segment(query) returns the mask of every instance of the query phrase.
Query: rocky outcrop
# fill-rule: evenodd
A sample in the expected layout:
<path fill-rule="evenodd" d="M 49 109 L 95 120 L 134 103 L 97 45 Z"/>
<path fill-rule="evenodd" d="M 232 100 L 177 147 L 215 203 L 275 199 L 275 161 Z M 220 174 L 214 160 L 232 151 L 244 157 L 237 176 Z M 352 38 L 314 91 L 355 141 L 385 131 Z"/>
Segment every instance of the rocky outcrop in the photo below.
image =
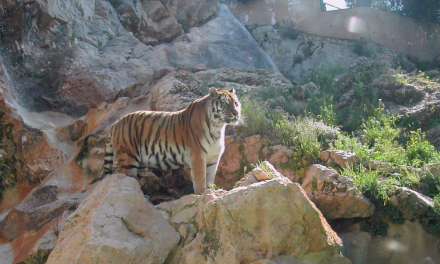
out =
<path fill-rule="evenodd" d="M 13 102 L 15 98 L 15 94 L 11 93 L 11 85 L 9 77 L 3 69 L 3 65 L 0 59 L 0 164 L 0 173 L 1 177 L 0 184 L 0 213 L 13 207 L 23 200 L 26 196 L 34 187 L 39 185 L 49 174 L 62 165 L 65 159 L 62 150 L 55 145 L 41 129 L 34 128 L 25 123 Z"/>
<path fill-rule="evenodd" d="M 97 107 L 103 101 L 111 102 L 119 91 L 138 89 L 149 91 L 154 84 L 154 75 L 164 69 L 186 66 L 194 67 L 203 63 L 209 70 L 225 67 L 251 67 L 277 71 L 276 67 L 271 60 L 261 49 L 252 37 L 223 4 L 219 7 L 216 1 L 105 1 L 101 0 L 89 1 L 80 0 L 73 3 L 53 5 L 41 0 L 22 3 L 18 1 L 9 1 L 1 20 L 6 30 L 2 36 L 2 54 L 19 95 L 22 104 L 35 111 L 54 110 L 78 117 L 84 115 L 89 109 Z"/>
<path fill-rule="evenodd" d="M 329 166 L 336 166 L 339 168 L 345 168 L 351 166 L 352 166 L 360 161 L 356 154 L 347 151 L 339 150 L 327 150 L 320 153 L 319 158 Z"/>
<path fill-rule="evenodd" d="M 321 165 L 315 164 L 310 167 L 304 180 L 303 181 L 302 186 L 311 200 L 313 201 L 322 212 L 327 219 L 364 217 L 369 217 L 373 215 L 375 206 L 356 189 L 351 178 L 341 175 L 334 170 L 333 170 Z"/>
<path fill-rule="evenodd" d="M 296 30 L 294 24 L 284 23 L 284 25 L 258 25 L 256 24 L 247 26 L 250 32 L 263 49 L 272 59 L 282 74 L 292 81 L 300 81 L 306 76 L 310 74 L 312 69 L 326 68 L 330 65 L 344 67 L 348 67 L 360 56 L 368 57 L 372 59 L 381 59 L 390 62 L 399 55 L 395 50 L 364 41 L 353 41 L 315 36 Z"/>
<path fill-rule="evenodd" d="M 46 263 L 80 263 L 110 260 L 116 262 L 134 260 L 138 263 L 235 263 L 259 261 L 270 261 L 269 263 L 301 262 L 301 263 L 325 261 L 329 263 L 352 263 L 338 253 L 342 242 L 325 220 L 317 208 L 311 203 L 298 184 L 293 183 L 275 171 L 271 165 L 267 163 L 269 171 L 255 170 L 246 177 L 265 174 L 257 184 L 250 182 L 228 192 L 223 190 L 208 190 L 202 195 L 189 195 L 175 201 L 162 203 L 155 207 L 144 197 L 136 180 L 132 178 L 117 174 L 104 179 L 67 219 L 60 232 L 55 246 Z M 278 175 L 271 179 L 267 173 Z M 253 205 L 258 201 L 258 206 Z"/>
<path fill-rule="evenodd" d="M 245 138 L 228 136 L 225 139 L 225 152 L 220 160 L 216 176 L 215 182 L 217 186 L 230 190 L 242 177 L 244 171 L 249 170 L 261 160 L 268 160 L 276 169 L 290 180 L 294 182 L 299 181 L 299 175 L 293 169 L 289 168 L 289 161 L 293 156 L 294 150 L 288 147 L 279 145 L 273 146 L 263 146 L 263 139 L 258 135 Z"/>
<path fill-rule="evenodd" d="M 171 263 L 223 263 L 228 262 L 235 263 L 246 262 L 250 263 L 257 260 L 269 259 L 276 263 L 283 263 L 287 261 L 311 260 L 317 251 L 322 252 L 316 255 L 318 262 L 325 259 L 330 263 L 350 263 L 334 250 L 338 243 L 338 239 L 321 217 L 319 212 L 303 193 L 299 185 L 292 183 L 269 166 L 268 173 L 279 175 L 270 180 L 268 175 L 260 178 L 260 182 L 255 183 L 247 178 L 266 173 L 256 169 L 245 177 L 242 185 L 228 192 L 221 190 L 206 192 L 203 197 L 192 195 L 173 202 L 161 203 L 158 207 L 181 234 L 184 243 L 180 247 Z M 249 205 L 258 202 L 258 208 Z M 270 199 L 273 195 L 279 198 L 274 200 Z"/>
<path fill-rule="evenodd" d="M 179 241 L 179 235 L 154 207 L 144 197 L 136 180 L 124 175 L 113 175 L 104 179 L 89 197 L 81 203 L 77 210 L 69 216 L 60 232 L 57 243 L 49 257 L 47 263 L 74 263 L 109 262 L 164 263 L 170 252 Z"/>

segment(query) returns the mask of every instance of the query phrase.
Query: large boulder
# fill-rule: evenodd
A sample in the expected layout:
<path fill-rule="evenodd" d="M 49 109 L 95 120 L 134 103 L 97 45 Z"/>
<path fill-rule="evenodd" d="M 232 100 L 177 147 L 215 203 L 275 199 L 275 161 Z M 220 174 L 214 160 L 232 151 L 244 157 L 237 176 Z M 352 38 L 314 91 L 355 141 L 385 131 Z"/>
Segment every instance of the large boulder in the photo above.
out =
<path fill-rule="evenodd" d="M 242 184 L 230 191 L 218 190 L 209 190 L 201 196 L 190 195 L 175 201 L 158 204 L 159 208 L 183 237 L 182 242 L 171 263 L 253 263 L 253 261 L 261 261 L 255 263 L 318 263 L 323 260 L 327 263 L 351 263 L 339 254 L 340 240 L 328 224 L 314 204 L 309 200 L 300 186 L 277 173 L 269 163 L 268 172 L 257 169 L 246 177 L 258 177 L 257 182 L 245 179 Z M 263 178 L 260 174 L 267 174 Z"/>
<path fill-rule="evenodd" d="M 200 27 L 193 27 L 185 34 L 180 36 L 171 43 L 166 43 L 155 46 L 152 50 L 147 52 L 143 58 L 148 61 L 150 65 L 154 64 L 153 68 L 159 69 L 168 66 L 174 66 L 182 65 L 194 67 L 199 64 L 204 64 L 209 69 L 228 68 L 235 67 L 244 68 L 249 67 L 277 71 L 278 69 L 267 54 L 263 51 L 255 40 L 229 10 L 226 5 L 221 5 L 214 18 Z"/>
<path fill-rule="evenodd" d="M 164 263 L 170 253 L 179 241 L 180 236 L 162 215 L 144 196 L 136 180 L 127 176 L 118 174 L 106 178 L 100 183 L 89 197 L 81 203 L 77 210 L 69 216 L 59 235 L 57 243 L 49 257 L 47 263 L 90 263 L 94 262 L 105 263 L 122 263 L 126 262 L 145 263 Z"/>
<path fill-rule="evenodd" d="M 51 237 L 54 226 L 40 239 L 40 243 L 46 241 L 47 247 L 36 245 L 33 250 L 33 256 L 44 256 L 56 240 L 55 246 L 49 256 L 47 263 L 88 263 L 97 261 L 101 263 L 135 261 L 139 263 L 235 263 L 259 261 L 263 263 L 304 263 L 326 261 L 326 263 L 352 263 L 340 254 L 341 240 L 331 228 L 316 206 L 309 200 L 300 186 L 291 182 L 276 171 L 269 163 L 265 162 L 267 170 L 256 169 L 245 178 L 257 178 L 257 183 L 247 179 L 238 187 L 230 191 L 218 190 L 208 190 L 202 195 L 188 195 L 174 201 L 161 203 L 155 207 L 145 198 L 136 180 L 121 174 L 114 174 L 101 181 L 92 192 L 66 220 L 60 220 L 63 224 L 57 238 Z"/>
<path fill-rule="evenodd" d="M 309 167 L 306 177 L 303 181 L 302 186 L 311 200 L 315 203 L 327 219 L 365 217 L 369 217 L 373 215 L 375 206 L 354 187 L 353 180 L 346 176 L 339 175 L 336 171 L 319 164 L 316 164 Z"/>

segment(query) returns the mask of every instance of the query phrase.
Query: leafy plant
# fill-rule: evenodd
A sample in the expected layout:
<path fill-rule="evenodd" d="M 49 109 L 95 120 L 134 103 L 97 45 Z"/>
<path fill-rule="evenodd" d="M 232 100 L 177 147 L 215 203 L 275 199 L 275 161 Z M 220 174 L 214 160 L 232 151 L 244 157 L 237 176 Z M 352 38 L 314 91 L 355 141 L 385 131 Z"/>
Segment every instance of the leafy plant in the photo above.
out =
<path fill-rule="evenodd" d="M 351 164 L 351 165 L 346 167 L 342 172 L 342 174 L 351 178 L 352 178 L 355 185 L 363 193 L 369 198 L 373 200 L 377 203 L 385 205 L 389 201 L 388 192 L 394 192 L 396 183 L 395 179 L 389 178 L 382 178 L 379 171 L 368 171 L 365 167 L 360 164 L 356 165 Z"/>
<path fill-rule="evenodd" d="M 295 26 L 295 22 L 291 21 L 284 20 L 281 26 L 277 22 L 274 26 L 278 31 L 280 35 L 284 38 L 293 39 L 291 40 L 297 39 L 300 33 L 298 29 Z"/>
<path fill-rule="evenodd" d="M 426 139 L 425 135 L 420 128 L 415 131 L 410 131 L 410 136 L 406 146 L 406 158 L 408 161 L 408 165 L 416 167 L 420 167 L 425 164 L 431 162 L 436 162 L 440 161 L 440 157 L 438 152 L 434 148 Z"/>
<path fill-rule="evenodd" d="M 253 167 L 258 168 L 259 168 L 265 172 L 271 180 L 272 179 L 276 177 L 276 176 L 268 167 L 263 161 L 259 160 L 257 164 Z"/>

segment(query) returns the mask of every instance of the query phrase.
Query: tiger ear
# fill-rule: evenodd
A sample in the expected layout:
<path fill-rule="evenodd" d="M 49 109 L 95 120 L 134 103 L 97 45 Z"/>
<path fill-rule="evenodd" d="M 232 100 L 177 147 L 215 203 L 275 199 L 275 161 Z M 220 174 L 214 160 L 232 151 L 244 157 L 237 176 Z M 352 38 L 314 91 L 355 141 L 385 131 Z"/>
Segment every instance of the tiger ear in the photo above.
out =
<path fill-rule="evenodd" d="M 233 94 L 237 93 L 236 92 L 235 88 L 232 88 L 229 92 Z"/>
<path fill-rule="evenodd" d="M 209 90 L 210 96 L 213 97 L 217 96 L 218 94 L 217 89 L 213 87 L 212 86 Z"/>

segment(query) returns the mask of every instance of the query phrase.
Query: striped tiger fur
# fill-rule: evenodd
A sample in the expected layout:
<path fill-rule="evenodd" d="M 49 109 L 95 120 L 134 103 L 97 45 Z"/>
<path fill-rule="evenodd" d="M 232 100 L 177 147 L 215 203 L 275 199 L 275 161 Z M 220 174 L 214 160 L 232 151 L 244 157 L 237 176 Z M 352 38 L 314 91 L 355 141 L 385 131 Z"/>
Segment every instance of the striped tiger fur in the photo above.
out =
<path fill-rule="evenodd" d="M 222 89 L 210 88 L 208 95 L 196 100 L 183 110 L 173 112 L 151 111 L 137 111 L 126 115 L 114 123 L 106 137 L 105 157 L 104 164 L 105 176 L 113 173 L 113 155 L 115 155 L 121 172 L 129 176 L 136 177 L 142 169 L 150 168 L 162 170 L 175 169 L 188 166 L 191 170 L 191 175 L 195 194 L 203 193 L 209 185 L 214 183 L 215 174 L 218 166 L 219 160 L 224 150 L 224 143 L 225 125 L 230 124 L 237 124 L 241 115 L 241 105 L 233 89 L 229 91 Z"/>

